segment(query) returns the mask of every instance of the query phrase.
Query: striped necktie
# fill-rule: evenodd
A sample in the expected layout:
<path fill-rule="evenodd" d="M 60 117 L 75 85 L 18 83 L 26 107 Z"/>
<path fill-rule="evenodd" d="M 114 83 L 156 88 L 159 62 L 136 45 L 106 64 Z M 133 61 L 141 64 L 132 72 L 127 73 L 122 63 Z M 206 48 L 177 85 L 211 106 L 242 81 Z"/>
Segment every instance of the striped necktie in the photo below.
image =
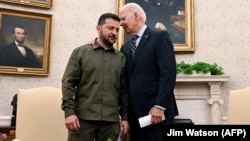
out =
<path fill-rule="evenodd" d="M 134 55 L 136 50 L 136 39 L 140 36 L 136 35 L 132 37 L 131 46 L 131 57 L 132 59 Z"/>

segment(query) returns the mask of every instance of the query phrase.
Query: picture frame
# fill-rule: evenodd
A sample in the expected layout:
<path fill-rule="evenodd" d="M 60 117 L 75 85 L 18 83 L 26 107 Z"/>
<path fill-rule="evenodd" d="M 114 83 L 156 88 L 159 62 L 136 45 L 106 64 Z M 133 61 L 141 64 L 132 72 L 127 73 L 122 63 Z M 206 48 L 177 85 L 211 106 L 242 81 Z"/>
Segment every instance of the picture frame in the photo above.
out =
<path fill-rule="evenodd" d="M 52 15 L 49 14 L 37 13 L 25 11 L 14 10 L 10 9 L 0 8 L 0 73 L 9 74 L 37 75 L 41 75 L 45 76 L 49 75 L 50 52 L 52 20 Z M 22 55 L 21 52 L 22 47 L 16 43 L 23 42 L 25 46 L 25 55 Z"/>
<path fill-rule="evenodd" d="M 1 3 L 1 1 L 4 2 L 16 4 L 31 6 L 33 6 L 43 8 L 52 8 L 52 0 L 0 0 Z"/>
<path fill-rule="evenodd" d="M 117 1 L 117 6 L 116 11 L 119 15 L 119 9 L 124 5 L 127 3 L 132 2 L 139 4 L 144 10 L 147 16 L 146 25 L 150 27 L 156 27 L 156 23 L 161 23 L 165 24 L 166 29 L 168 32 L 171 38 L 174 45 L 174 49 L 175 53 L 194 53 L 195 51 L 194 40 L 194 25 L 193 4 L 193 0 L 121 0 Z M 117 49 L 121 49 L 120 48 L 124 42 L 125 42 L 132 37 L 130 37 L 125 33 L 124 32 L 123 28 L 120 28 L 119 36 L 118 38 L 117 45 Z M 162 14 L 165 13 L 167 14 Z"/>

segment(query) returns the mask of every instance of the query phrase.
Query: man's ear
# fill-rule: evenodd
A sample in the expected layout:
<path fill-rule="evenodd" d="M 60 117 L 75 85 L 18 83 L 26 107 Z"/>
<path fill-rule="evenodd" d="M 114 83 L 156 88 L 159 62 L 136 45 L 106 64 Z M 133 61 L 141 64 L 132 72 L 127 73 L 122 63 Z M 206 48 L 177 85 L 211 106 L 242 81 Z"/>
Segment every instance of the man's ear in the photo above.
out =
<path fill-rule="evenodd" d="M 102 26 L 98 25 L 96 27 L 97 32 L 99 33 L 101 29 L 101 27 Z"/>

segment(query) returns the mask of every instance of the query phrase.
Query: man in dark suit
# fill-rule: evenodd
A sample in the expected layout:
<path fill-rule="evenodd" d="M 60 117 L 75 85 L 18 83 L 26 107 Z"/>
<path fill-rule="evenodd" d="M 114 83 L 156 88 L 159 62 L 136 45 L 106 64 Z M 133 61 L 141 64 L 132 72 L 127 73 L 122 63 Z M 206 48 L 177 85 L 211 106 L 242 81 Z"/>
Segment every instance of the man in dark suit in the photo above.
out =
<path fill-rule="evenodd" d="M 23 44 L 26 36 L 26 32 L 24 28 L 24 27 L 19 26 L 15 26 L 12 31 L 12 35 L 15 40 L 14 42 L 0 49 L 0 66 L 20 67 L 41 68 L 41 64 L 40 64 L 32 50 Z"/>
<path fill-rule="evenodd" d="M 174 120 L 174 117 L 178 115 L 178 110 L 174 94 L 174 90 L 176 78 L 176 63 L 173 44 L 167 31 L 156 29 L 152 29 L 145 24 L 146 20 L 146 15 L 143 9 L 137 4 L 133 3 L 129 3 L 120 8 L 119 14 L 121 21 L 120 23 L 126 32 L 132 36 L 139 36 L 136 40 L 135 46 L 137 46 L 133 58 L 131 52 L 131 41 L 126 42 L 121 48 L 121 52 L 125 53 L 127 60 L 127 68 L 129 92 L 130 104 L 130 112 L 129 116 L 131 141 L 165 141 L 166 134 L 164 125 L 169 124 L 173 124 Z M 151 115 L 151 119 L 152 125 L 141 128 L 137 119 L 147 115 Z M 162 119 L 165 115 L 165 120 Z"/>

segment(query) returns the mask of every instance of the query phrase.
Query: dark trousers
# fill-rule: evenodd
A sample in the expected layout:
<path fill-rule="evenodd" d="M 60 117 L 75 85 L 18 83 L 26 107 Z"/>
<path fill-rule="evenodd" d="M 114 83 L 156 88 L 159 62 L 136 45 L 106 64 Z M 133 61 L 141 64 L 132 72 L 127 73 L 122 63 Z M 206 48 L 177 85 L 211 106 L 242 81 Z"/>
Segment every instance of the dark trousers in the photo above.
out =
<path fill-rule="evenodd" d="M 80 130 L 79 130 L 75 132 L 69 132 L 68 141 L 109 141 L 107 140 L 116 141 L 117 139 L 119 134 L 120 126 L 119 122 L 115 122 L 99 121 L 91 121 L 78 119 L 80 120 Z"/>
<path fill-rule="evenodd" d="M 168 127 L 169 125 L 173 125 L 174 123 L 174 118 L 166 118 L 163 125 L 163 135 L 162 133 L 163 137 L 163 141 L 165 141 L 169 140 L 167 137 Z"/>

